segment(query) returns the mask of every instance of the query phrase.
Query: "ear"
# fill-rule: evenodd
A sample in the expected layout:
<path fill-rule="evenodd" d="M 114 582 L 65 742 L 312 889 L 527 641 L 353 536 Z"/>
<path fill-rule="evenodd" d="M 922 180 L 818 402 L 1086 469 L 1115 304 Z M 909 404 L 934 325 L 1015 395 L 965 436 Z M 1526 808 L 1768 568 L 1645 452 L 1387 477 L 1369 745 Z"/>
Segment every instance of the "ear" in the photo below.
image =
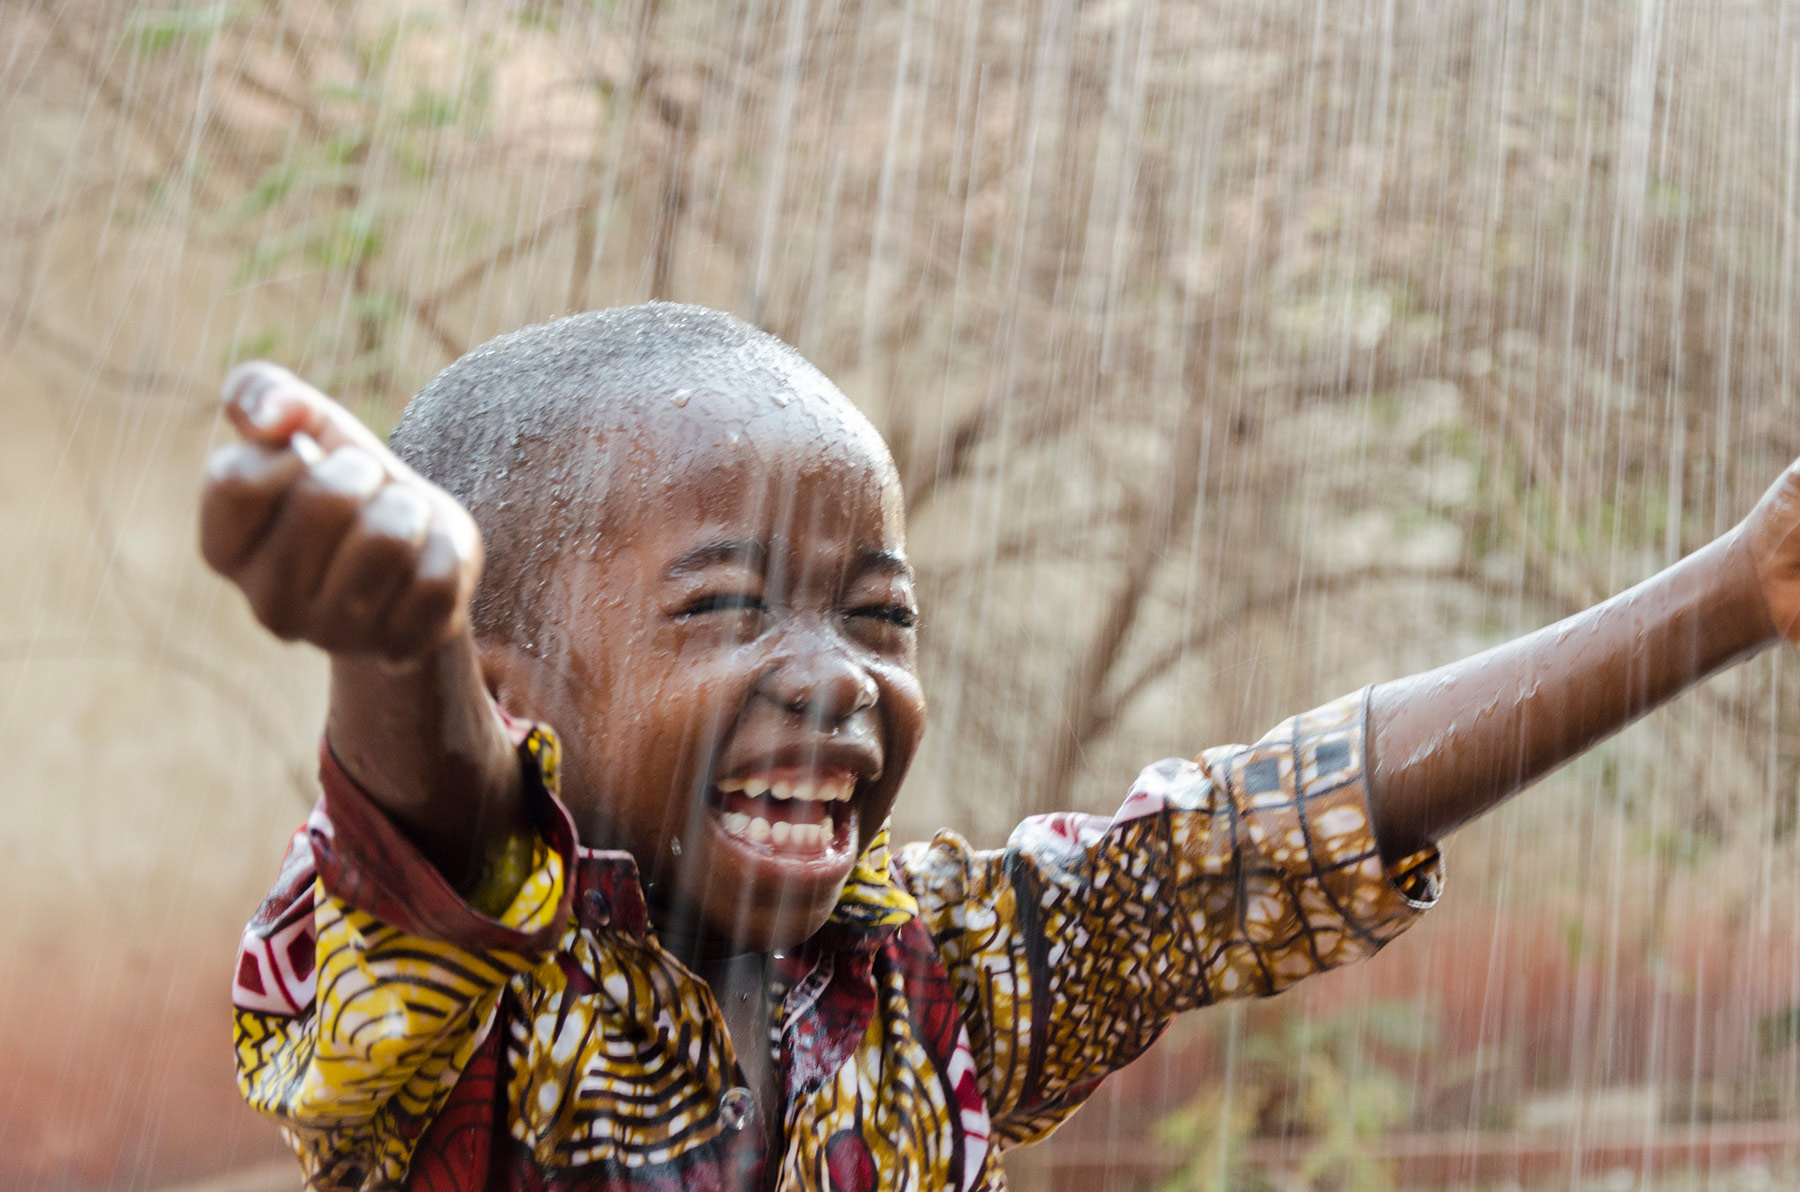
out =
<path fill-rule="evenodd" d="M 541 718 L 536 694 L 535 661 L 511 644 L 478 641 L 477 650 L 483 682 L 490 695 L 509 715 L 517 719 L 536 720 Z"/>

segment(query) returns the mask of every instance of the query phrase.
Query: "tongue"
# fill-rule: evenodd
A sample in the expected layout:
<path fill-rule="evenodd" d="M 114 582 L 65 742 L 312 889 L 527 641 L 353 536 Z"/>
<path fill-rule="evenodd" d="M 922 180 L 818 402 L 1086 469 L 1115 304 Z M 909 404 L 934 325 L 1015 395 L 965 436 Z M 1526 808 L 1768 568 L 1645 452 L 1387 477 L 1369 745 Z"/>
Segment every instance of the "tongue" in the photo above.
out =
<path fill-rule="evenodd" d="M 824 803 L 791 799 L 781 800 L 768 797 L 749 797 L 740 792 L 720 792 L 718 801 L 722 811 L 761 817 L 772 825 L 778 821 L 793 824 L 822 824 L 829 818 L 828 805 Z"/>

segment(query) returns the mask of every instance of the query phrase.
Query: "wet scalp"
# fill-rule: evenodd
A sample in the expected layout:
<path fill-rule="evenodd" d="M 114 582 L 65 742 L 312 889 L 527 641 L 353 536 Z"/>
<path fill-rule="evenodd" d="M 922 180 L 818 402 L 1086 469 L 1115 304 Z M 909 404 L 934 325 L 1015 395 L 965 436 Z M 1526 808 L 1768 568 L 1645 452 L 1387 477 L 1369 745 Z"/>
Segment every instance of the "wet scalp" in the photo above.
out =
<path fill-rule="evenodd" d="M 390 437 L 390 447 L 410 466 L 455 497 L 470 513 L 483 535 L 487 562 L 470 610 L 475 631 L 482 640 L 528 642 L 542 620 L 539 600 L 555 560 L 569 549 L 591 546 L 605 531 L 607 516 L 633 496 L 620 487 L 647 484 L 662 433 L 679 428 L 684 438 L 704 431 L 708 407 L 729 409 L 750 399 L 772 412 L 795 401 L 816 410 L 831 409 L 851 436 L 879 438 L 829 380 L 789 344 L 737 318 L 705 307 L 661 302 L 578 314 L 500 336 L 469 352 L 439 373 L 407 406 Z"/>

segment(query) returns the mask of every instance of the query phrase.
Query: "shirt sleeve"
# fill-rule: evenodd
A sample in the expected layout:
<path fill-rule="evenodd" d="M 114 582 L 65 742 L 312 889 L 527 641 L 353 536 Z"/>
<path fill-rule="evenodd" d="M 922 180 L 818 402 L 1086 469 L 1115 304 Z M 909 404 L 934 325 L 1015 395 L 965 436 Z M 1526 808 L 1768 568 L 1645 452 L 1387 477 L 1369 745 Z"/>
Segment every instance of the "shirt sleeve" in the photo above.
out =
<path fill-rule="evenodd" d="M 1366 690 L 1284 722 L 1254 745 L 1214 748 L 1195 761 L 1163 761 L 1144 770 L 1113 818 L 1063 813 L 1027 819 L 999 851 L 976 851 L 951 832 L 903 850 L 896 862 L 956 986 L 998 1140 L 1029 1142 L 1050 1132 L 1089 1096 L 1102 1077 L 1141 1055 L 1177 1013 L 1224 999 L 1272 994 L 1311 974 L 1370 956 L 1437 901 L 1442 865 L 1434 848 L 1389 869 L 1380 859 L 1370 824 L 1365 768 Z"/>
<path fill-rule="evenodd" d="M 278 883 L 243 935 L 234 984 L 234 1040 L 240 1090 L 252 1107 L 278 1123 L 301 1160 L 309 1188 L 328 1189 L 397 1186 L 405 1177 L 414 1148 L 449 1096 L 490 1026 L 505 982 L 536 965 L 556 942 L 569 916 L 575 833 L 555 794 L 555 739 L 545 729 L 516 731 L 530 812 L 538 832 L 531 875 L 499 918 L 489 918 L 468 905 L 324 750 L 320 769 L 324 796 L 291 844 Z"/>

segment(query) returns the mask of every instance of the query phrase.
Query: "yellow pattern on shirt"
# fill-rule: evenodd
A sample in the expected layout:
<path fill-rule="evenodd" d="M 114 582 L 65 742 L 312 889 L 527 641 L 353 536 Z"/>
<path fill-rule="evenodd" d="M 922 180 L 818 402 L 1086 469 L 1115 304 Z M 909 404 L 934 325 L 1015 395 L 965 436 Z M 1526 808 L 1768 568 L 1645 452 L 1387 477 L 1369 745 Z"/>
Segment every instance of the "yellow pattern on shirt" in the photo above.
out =
<path fill-rule="evenodd" d="M 849 1130 L 864 1142 L 881 1188 L 946 1186 L 960 1139 L 975 1157 L 965 1183 L 992 1192 L 1005 1186 L 996 1148 L 1044 1136 L 1082 1103 L 1100 1077 L 1140 1055 L 1175 1013 L 1218 1000 L 1272 993 L 1309 974 L 1372 954 L 1435 900 L 1439 873 L 1435 852 L 1385 871 L 1367 818 L 1362 700 L 1352 696 L 1283 723 L 1255 745 L 1210 751 L 1202 760 L 1151 767 L 1117 817 L 1041 817 L 1022 824 L 1003 850 L 974 850 L 952 832 L 889 857 L 885 828 L 861 858 L 831 919 L 836 926 L 928 932 L 924 946 L 947 974 L 993 1142 L 946 1096 L 946 1074 L 915 1033 L 914 987 L 897 967 L 875 971 L 874 1014 L 837 1066 L 784 1112 L 780 1188 L 826 1189 L 827 1142 Z M 728 1128 L 718 1110 L 736 1062 L 711 990 L 650 937 L 568 921 L 550 954 L 476 953 L 398 933 L 314 888 L 318 984 L 314 1005 L 295 1017 L 239 1009 L 236 1021 L 240 1083 L 250 1104 L 280 1122 L 301 1157 L 310 1187 L 334 1191 L 401 1186 L 417 1145 L 491 1025 L 506 988 L 505 1130 L 546 1174 L 588 1166 L 642 1172 L 710 1150 Z M 533 874 L 502 920 L 524 932 L 546 927 L 568 881 L 559 854 L 539 846 Z M 839 954 L 826 953 L 813 973 L 824 985 Z"/>
<path fill-rule="evenodd" d="M 289 1019 L 239 1008 L 234 1019 L 240 1090 L 253 1108 L 278 1120 L 299 1156 L 310 1186 L 397 1186 L 404 1178 L 417 1139 L 444 1103 L 491 1020 L 500 992 L 508 979 L 542 962 L 505 951 L 479 955 L 393 930 L 327 893 L 314 881 L 317 987 L 313 1013 Z M 540 843 L 533 858 L 533 872 L 499 921 L 520 931 L 545 927 L 560 904 L 565 877 L 561 857 Z"/>

